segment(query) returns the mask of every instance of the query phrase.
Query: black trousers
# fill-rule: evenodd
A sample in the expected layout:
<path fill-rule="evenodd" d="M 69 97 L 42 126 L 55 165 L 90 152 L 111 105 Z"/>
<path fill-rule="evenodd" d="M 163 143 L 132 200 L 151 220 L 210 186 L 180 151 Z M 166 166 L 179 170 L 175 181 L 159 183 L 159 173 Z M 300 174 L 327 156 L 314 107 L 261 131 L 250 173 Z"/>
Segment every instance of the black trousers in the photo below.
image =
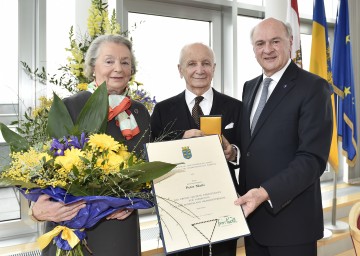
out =
<path fill-rule="evenodd" d="M 237 242 L 237 240 L 231 240 L 223 242 L 222 242 L 215 244 L 212 245 L 212 256 L 236 256 Z M 209 256 L 209 246 L 205 246 L 198 248 L 184 251 L 177 253 L 166 254 L 169 256 Z"/>
<path fill-rule="evenodd" d="M 245 246 L 246 256 L 290 256 L 288 255 L 295 256 L 317 256 L 317 241 L 309 243 L 297 245 L 287 246 L 264 246 L 260 244 L 255 241 L 252 236 L 248 236 L 244 238 L 245 242 Z"/>

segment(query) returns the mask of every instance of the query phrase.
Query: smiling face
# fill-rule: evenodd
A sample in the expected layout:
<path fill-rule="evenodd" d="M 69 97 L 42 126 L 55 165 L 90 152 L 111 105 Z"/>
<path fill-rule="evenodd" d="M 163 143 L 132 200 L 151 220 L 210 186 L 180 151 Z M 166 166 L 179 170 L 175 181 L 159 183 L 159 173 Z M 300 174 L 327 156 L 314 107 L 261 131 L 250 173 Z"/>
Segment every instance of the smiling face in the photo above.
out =
<path fill-rule="evenodd" d="M 131 69 L 131 53 L 127 46 L 123 44 L 119 44 L 112 42 L 104 42 L 99 48 L 97 58 L 95 62 L 94 70 L 96 83 L 99 85 L 106 81 L 107 88 L 109 94 L 119 94 L 123 93 L 130 79 L 132 74 Z"/>
<path fill-rule="evenodd" d="M 180 61 L 178 68 L 180 75 L 180 77 L 185 79 L 187 89 L 197 95 L 201 95 L 205 92 L 210 88 L 212 79 L 214 74 L 216 64 L 214 62 L 214 55 L 211 49 L 207 46 L 200 43 L 196 43 L 184 47 L 181 52 Z"/>
<path fill-rule="evenodd" d="M 263 69 L 266 76 L 271 76 L 285 66 L 288 61 L 290 57 L 291 50 L 292 44 L 292 36 L 288 35 L 287 29 L 282 22 L 272 18 L 270 18 L 263 21 L 256 26 L 253 32 L 252 36 L 252 40 L 253 48 L 255 55 L 256 59 Z"/>

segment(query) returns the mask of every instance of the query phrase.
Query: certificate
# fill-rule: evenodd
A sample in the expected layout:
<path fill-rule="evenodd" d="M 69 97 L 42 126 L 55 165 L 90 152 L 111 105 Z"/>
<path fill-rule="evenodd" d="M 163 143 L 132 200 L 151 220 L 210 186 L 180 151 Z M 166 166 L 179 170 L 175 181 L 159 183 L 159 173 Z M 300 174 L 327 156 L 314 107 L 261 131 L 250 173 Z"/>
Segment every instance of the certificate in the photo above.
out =
<path fill-rule="evenodd" d="M 160 226 L 161 235 L 166 253 L 171 253 L 219 242 L 230 239 L 235 239 L 249 234 L 249 230 L 244 216 L 241 207 L 234 205 L 237 196 L 218 135 L 207 136 L 188 139 L 149 143 L 146 146 L 149 161 L 161 161 L 179 164 L 172 171 L 154 181 L 153 185 L 156 201 L 157 214 Z"/>

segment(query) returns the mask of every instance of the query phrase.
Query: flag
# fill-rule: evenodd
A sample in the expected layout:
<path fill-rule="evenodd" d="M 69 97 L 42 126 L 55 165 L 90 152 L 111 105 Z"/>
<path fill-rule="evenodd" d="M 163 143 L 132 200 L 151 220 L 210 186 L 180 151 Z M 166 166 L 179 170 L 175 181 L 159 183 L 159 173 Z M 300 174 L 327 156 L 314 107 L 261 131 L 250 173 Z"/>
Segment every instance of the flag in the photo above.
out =
<path fill-rule="evenodd" d="M 300 22 L 298 8 L 297 0 L 288 0 L 287 17 L 286 19 L 287 23 L 291 26 L 293 35 L 293 42 L 291 54 L 291 58 L 298 66 L 302 68 L 302 53 L 301 49 L 300 30 Z"/>
<path fill-rule="evenodd" d="M 330 85 L 333 85 L 332 78 L 331 66 L 330 49 L 329 45 L 328 34 L 325 11 L 324 4 L 323 0 L 314 0 L 313 14 L 312 35 L 312 43 L 310 61 L 310 72 L 314 73 L 327 80 Z M 338 148 L 337 137 L 336 113 L 334 93 L 331 98 L 332 103 L 333 115 L 333 130 L 332 139 L 329 157 L 329 162 L 332 168 L 336 171 L 338 171 Z"/>
<path fill-rule="evenodd" d="M 343 153 L 346 157 L 347 162 L 349 166 L 354 166 L 356 161 L 357 153 L 357 129 L 356 120 L 355 97 L 355 91 L 353 71 L 352 60 L 352 51 L 349 25 L 348 2 L 347 0 L 341 0 L 339 5 L 335 27 L 333 58 L 333 64 L 332 68 L 333 72 L 333 80 L 336 91 L 339 95 L 338 106 L 338 133 L 339 137 L 342 141 L 342 145 Z"/>

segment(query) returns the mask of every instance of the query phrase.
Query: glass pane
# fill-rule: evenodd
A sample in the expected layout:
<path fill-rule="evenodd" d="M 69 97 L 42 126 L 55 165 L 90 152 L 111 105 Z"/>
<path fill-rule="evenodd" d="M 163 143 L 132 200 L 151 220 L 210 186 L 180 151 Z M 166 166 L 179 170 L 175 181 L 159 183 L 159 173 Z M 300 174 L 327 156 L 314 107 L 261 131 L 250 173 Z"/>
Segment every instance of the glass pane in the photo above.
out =
<path fill-rule="evenodd" d="M 13 220 L 20 219 L 20 194 L 17 190 L 17 189 L 13 187 L 8 187 L 10 188 L 0 188 L 0 203 L 2 206 L 0 209 L 0 222 L 8 221 Z"/>
<path fill-rule="evenodd" d="M 237 19 L 238 46 L 237 48 L 238 54 L 237 59 L 238 57 L 238 87 L 239 85 L 238 94 L 240 95 L 235 95 L 235 98 L 242 99 L 242 91 L 244 83 L 249 80 L 257 76 L 261 75 L 262 70 L 255 58 L 255 55 L 253 51 L 251 42 L 250 37 L 250 33 L 251 29 L 261 21 L 261 19 L 242 16 L 238 16 Z"/>
<path fill-rule="evenodd" d="M 7 36 L 0 41 L 0 48 L 3 49 L 2 54 L 2 59 L 7 61 L 0 61 L 0 73 L 2 81 L 0 99 L 0 104 L 18 104 L 18 1 L 8 1 L 6 9 L 0 16 L 0 24 L 11 24 L 3 26 L 2 30 L 3 30 L 2 34 Z M 0 114 L 6 114 L 2 112 L 0 108 Z"/>
<path fill-rule="evenodd" d="M 263 5 L 263 0 L 237 0 L 238 3 L 242 3 L 261 6 Z"/>
<path fill-rule="evenodd" d="M 0 122 L 8 125 L 18 117 L 18 63 L 19 59 L 18 52 L 18 1 L 10 1 L 7 4 L 6 11 L 0 15 L 0 24 L 10 24 L 12 25 L 3 26 L 3 34 L 6 35 L 6 40 L 0 40 L 0 48 L 5 50 L 2 51 L 2 57 L 4 61 L 0 61 L 0 74 L 2 78 L 2 82 L 0 98 Z M 0 188 L 0 222 L 18 219 L 20 218 L 20 208 L 18 200 L 19 193 L 14 191 L 12 188 Z M 9 162 L 9 148 L 5 143 L 0 133 L 0 169 Z"/>
<path fill-rule="evenodd" d="M 311 18 L 312 20 L 313 14 L 313 4 L 314 0 L 299 0 L 298 3 L 298 9 L 300 17 L 306 16 L 305 17 L 307 18 Z M 325 12 L 327 20 L 330 19 L 336 19 L 336 15 L 337 11 L 338 0 L 324 0 Z"/>
<path fill-rule="evenodd" d="M 20 205 L 19 192 L 15 189 L 11 187 L 7 187 L 9 188 L 0 188 L 0 203 L 2 207 L 0 207 L 0 222 L 4 222 L 5 221 L 19 219 L 20 217 Z M 9 146 L 5 145 L 6 144 L 1 144 L 0 147 L 0 166 L 1 168 L 5 165 L 9 164 Z"/>
<path fill-rule="evenodd" d="M 135 55 L 138 63 L 137 67 L 138 71 L 136 78 L 137 81 L 144 83 L 144 89 L 149 92 L 151 96 L 155 96 L 157 101 L 161 101 L 177 94 L 185 89 L 185 82 L 180 79 L 177 67 L 180 50 L 185 44 L 193 42 L 201 42 L 210 45 L 210 22 L 183 19 L 133 13 L 129 13 L 128 20 L 130 36 L 133 40 Z"/>
<path fill-rule="evenodd" d="M 69 53 L 65 51 L 65 48 L 70 48 L 69 33 L 71 26 L 74 26 L 74 32 L 76 35 L 75 20 L 75 4 L 73 0 L 64 0 L 60 1 L 47 1 L 46 4 L 46 59 L 46 68 L 49 74 L 62 74 L 62 72 L 58 71 L 59 67 L 64 65 L 68 62 L 66 57 L 69 57 Z M 62 96 L 66 91 L 62 91 L 55 87 L 51 88 L 50 85 L 47 92 L 51 98 L 53 90 Z M 66 14 L 66 18 L 64 20 L 64 13 Z"/>
<path fill-rule="evenodd" d="M 309 71 L 310 59 L 311 51 L 312 35 L 306 34 L 300 34 L 301 43 L 302 57 L 303 69 Z"/>

